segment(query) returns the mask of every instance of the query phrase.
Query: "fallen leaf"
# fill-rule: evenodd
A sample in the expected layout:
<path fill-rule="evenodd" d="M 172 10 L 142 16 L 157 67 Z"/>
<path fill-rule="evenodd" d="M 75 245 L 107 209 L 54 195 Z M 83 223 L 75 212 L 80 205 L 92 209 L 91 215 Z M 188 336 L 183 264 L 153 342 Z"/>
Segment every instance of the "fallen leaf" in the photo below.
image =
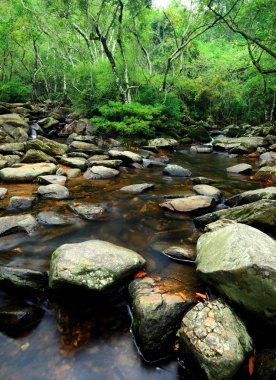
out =
<path fill-rule="evenodd" d="M 147 273 L 144 271 L 138 271 L 140 272 L 136 273 L 135 278 L 142 278 L 147 276 Z"/>
<path fill-rule="evenodd" d="M 254 176 L 250 176 L 249 179 L 252 180 L 254 179 Z"/>
<path fill-rule="evenodd" d="M 204 300 L 208 300 L 208 295 L 207 294 L 197 293 L 196 294 L 196 298 L 199 298 Z"/>
<path fill-rule="evenodd" d="M 272 184 L 273 184 L 273 181 L 269 179 L 268 178 L 267 183 Z"/>
<path fill-rule="evenodd" d="M 254 371 L 255 363 L 255 350 L 254 348 L 252 355 L 250 356 L 248 364 L 249 373 L 252 377 Z"/>

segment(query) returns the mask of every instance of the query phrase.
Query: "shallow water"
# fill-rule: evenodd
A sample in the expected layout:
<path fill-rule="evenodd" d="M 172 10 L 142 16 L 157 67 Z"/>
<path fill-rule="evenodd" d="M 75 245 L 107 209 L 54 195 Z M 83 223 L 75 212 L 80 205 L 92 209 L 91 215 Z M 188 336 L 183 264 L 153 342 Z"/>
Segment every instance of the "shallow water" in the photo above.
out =
<path fill-rule="evenodd" d="M 91 181 L 85 180 L 81 177 L 69 180 L 66 185 L 70 191 L 71 199 L 64 201 L 40 200 L 30 213 L 35 215 L 40 211 L 50 210 L 72 215 L 67 206 L 69 202 L 82 202 L 97 203 L 106 207 L 108 211 L 107 220 L 99 222 L 89 222 L 76 217 L 73 225 L 60 227 L 41 227 L 35 236 L 29 237 L 23 234 L 12 235 L 0 238 L 0 264 L 48 271 L 51 253 L 60 245 L 66 243 L 74 243 L 97 238 L 130 248 L 142 254 L 147 260 L 147 273 L 164 277 L 180 283 L 189 295 L 205 290 L 196 275 L 194 267 L 172 261 L 159 251 L 172 245 L 184 245 L 195 250 L 195 245 L 200 233 L 194 226 L 191 216 L 167 213 L 158 206 L 167 194 L 192 194 L 192 181 L 162 176 L 162 168 L 133 169 L 129 168 L 115 179 Z M 138 353 L 130 333 L 131 320 L 126 303 L 117 306 L 102 308 L 88 304 L 87 310 L 75 309 L 72 300 L 72 307 L 61 307 L 41 301 L 46 311 L 41 323 L 16 338 L 0 334 L 0 379 L 15 380 L 35 380 L 40 379 L 67 380 L 110 379 L 159 380 L 188 379 L 192 377 L 184 373 L 175 360 L 159 364 L 146 364 Z M 186 151 L 171 156 L 171 163 L 180 164 L 191 170 L 194 176 L 205 176 L 217 180 L 215 186 L 221 189 L 226 197 L 244 191 L 261 187 L 260 183 L 250 180 L 249 176 L 227 174 L 224 169 L 241 161 L 223 154 L 197 154 Z M 123 186 L 144 182 L 155 183 L 155 188 L 147 193 L 133 196 L 121 194 L 116 190 Z M 10 196 L 19 195 L 30 195 L 38 188 L 37 184 L 0 184 L 9 189 L 8 197 L 2 202 L 5 207 Z M 1 292 L 0 297 L 0 306 L 17 301 L 17 297 Z M 1 216 L 8 215 L 3 210 Z M 250 162 L 254 167 L 255 161 Z"/>

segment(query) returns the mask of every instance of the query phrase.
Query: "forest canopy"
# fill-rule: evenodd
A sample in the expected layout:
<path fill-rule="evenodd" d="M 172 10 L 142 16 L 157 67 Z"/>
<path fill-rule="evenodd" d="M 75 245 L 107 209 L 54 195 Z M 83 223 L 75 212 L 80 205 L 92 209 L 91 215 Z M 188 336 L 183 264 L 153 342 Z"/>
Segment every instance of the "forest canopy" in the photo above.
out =
<path fill-rule="evenodd" d="M 181 128 L 182 122 L 190 123 L 201 120 L 211 123 L 261 123 L 274 120 L 275 114 L 275 26 L 275 16 L 271 0 L 209 0 L 185 2 L 174 0 L 165 9 L 155 8 L 150 0 L 1 0 L 0 19 L 0 100 L 9 102 L 53 100 L 65 100 L 70 103 L 75 111 L 91 117 L 93 121 L 105 130 L 123 131 L 127 136 L 129 128 L 141 128 L 149 137 L 156 126 L 161 128 L 164 120 L 174 128 Z"/>

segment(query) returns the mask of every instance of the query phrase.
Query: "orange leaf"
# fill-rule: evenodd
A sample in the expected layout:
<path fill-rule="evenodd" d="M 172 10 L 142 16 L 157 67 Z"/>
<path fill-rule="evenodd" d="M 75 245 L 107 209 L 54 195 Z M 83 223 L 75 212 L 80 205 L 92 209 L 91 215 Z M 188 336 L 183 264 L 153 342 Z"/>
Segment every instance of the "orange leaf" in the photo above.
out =
<path fill-rule="evenodd" d="M 196 298 L 202 298 L 200 299 L 208 300 L 208 296 L 205 294 L 200 293 L 196 293 Z"/>
<path fill-rule="evenodd" d="M 135 278 L 142 278 L 148 275 L 147 274 L 145 271 L 138 271 L 140 272 L 136 273 Z"/>
<path fill-rule="evenodd" d="M 271 184 L 273 184 L 273 181 L 269 179 L 266 181 Z"/>
<path fill-rule="evenodd" d="M 254 179 L 254 176 L 250 176 L 249 179 L 252 180 Z"/>
<path fill-rule="evenodd" d="M 187 296 L 182 292 L 178 292 L 174 294 L 177 295 L 181 297 L 182 299 L 187 300 Z"/>
<path fill-rule="evenodd" d="M 254 349 L 252 354 L 249 359 L 248 366 L 250 376 L 252 376 L 254 371 L 255 361 L 255 349 Z"/>

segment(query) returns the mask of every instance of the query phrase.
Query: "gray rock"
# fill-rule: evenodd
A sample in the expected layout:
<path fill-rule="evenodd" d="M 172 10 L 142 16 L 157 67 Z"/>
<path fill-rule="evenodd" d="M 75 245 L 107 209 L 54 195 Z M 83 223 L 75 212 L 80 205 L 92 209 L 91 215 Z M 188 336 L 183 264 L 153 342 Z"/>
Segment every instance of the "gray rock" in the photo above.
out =
<path fill-rule="evenodd" d="M 192 174 L 189 170 L 178 165 L 169 164 L 164 168 L 163 173 L 166 175 L 180 177 L 190 177 Z"/>
<path fill-rule="evenodd" d="M 25 150 L 25 143 L 15 142 L 14 143 L 10 143 L 2 144 L 0 146 L 0 153 L 15 153 L 13 152 L 17 151 L 21 152 Z"/>
<path fill-rule="evenodd" d="M 24 232 L 30 235 L 34 233 L 38 226 L 37 222 L 33 216 L 28 214 L 24 214 L 26 215 L 22 215 L 10 216 L 0 217 L 0 236 L 7 235 L 14 233 L 20 232 Z"/>
<path fill-rule="evenodd" d="M 217 211 L 197 217 L 194 220 L 195 225 L 201 227 L 218 220 L 223 219 L 228 219 L 236 221 L 240 223 L 244 223 L 265 231 L 270 231 L 276 233 L 276 201 L 272 200 L 262 200 L 245 205 L 239 206 L 229 209 L 225 209 Z"/>
<path fill-rule="evenodd" d="M 51 185 L 40 186 L 37 191 L 40 196 L 46 199 L 65 199 L 69 197 L 69 193 L 68 189 L 64 186 L 57 184 L 49 184 Z"/>
<path fill-rule="evenodd" d="M 237 148 L 241 146 L 245 147 L 247 148 L 247 152 L 251 152 L 255 150 L 260 146 L 266 146 L 267 142 L 265 138 L 261 137 L 242 137 L 236 138 L 220 137 L 222 138 L 218 138 L 213 142 L 213 146 L 217 149 L 224 150 L 228 150 L 233 148 Z"/>
<path fill-rule="evenodd" d="M 164 148 L 173 148 L 178 145 L 178 141 L 174 139 L 170 138 L 157 138 L 148 141 L 148 145 L 149 147 Z"/>
<path fill-rule="evenodd" d="M 9 203 L 7 209 L 9 211 L 18 212 L 27 210 L 32 208 L 36 197 L 14 196 L 10 198 Z"/>
<path fill-rule="evenodd" d="M 75 204 L 69 205 L 70 209 L 79 216 L 87 220 L 104 220 L 105 218 L 105 209 L 102 207 L 97 205 L 89 204 L 73 203 Z"/>
<path fill-rule="evenodd" d="M 15 181 L 22 182 L 20 181 L 27 182 L 32 181 L 39 176 L 49 174 L 53 174 L 57 168 L 55 164 L 51 163 L 36 163 L 32 164 L 23 164 L 18 167 L 6 168 L 0 170 L 0 179 L 4 181 L 11 182 L 17 182 Z"/>
<path fill-rule="evenodd" d="M 57 289 L 65 289 L 68 287 L 84 288 L 98 293 L 102 293 L 110 290 L 115 291 L 140 269 L 144 266 L 145 260 L 138 253 L 123 247 L 118 246 L 108 242 L 99 240 L 91 240 L 80 243 L 72 244 L 66 244 L 61 246 L 52 254 L 50 266 L 49 283 L 50 288 Z"/>
<path fill-rule="evenodd" d="M 143 183 L 141 184 L 137 184 L 126 186 L 123 187 L 118 190 L 124 192 L 128 193 L 137 194 L 142 193 L 149 190 L 154 188 L 155 185 L 153 184 L 147 183 Z"/>
<path fill-rule="evenodd" d="M 203 196 L 197 195 L 199 196 L 191 196 L 184 198 L 178 198 L 167 201 L 159 205 L 161 207 L 167 209 L 171 211 L 182 212 L 188 212 L 201 211 L 210 209 L 214 207 L 216 202 L 215 202 L 214 198 Z"/>
<path fill-rule="evenodd" d="M 215 180 L 204 177 L 194 177 L 196 178 L 192 178 L 192 182 L 196 184 L 204 184 L 208 185 L 212 184 L 216 182 Z"/>
<path fill-rule="evenodd" d="M 86 161 L 86 159 L 79 157 L 78 159 L 77 157 L 73 158 L 65 157 L 61 157 L 60 159 L 60 163 L 67 166 L 75 168 L 78 168 L 82 170 L 85 170 L 87 166 Z"/>
<path fill-rule="evenodd" d="M 163 249 L 163 254 L 164 254 L 170 258 L 180 260 L 185 260 L 194 261 L 196 256 L 195 252 L 191 249 L 186 248 L 179 246 L 172 246 L 168 248 L 164 250 Z"/>
<path fill-rule="evenodd" d="M 252 227 L 242 224 L 236 223 L 203 235 L 199 239 L 197 243 L 197 256 L 196 261 L 197 271 L 204 280 L 215 287 L 218 291 L 231 300 L 261 318 L 266 322 L 276 326 L 276 258 L 275 254 L 276 250 L 276 242 L 266 234 Z"/>
<path fill-rule="evenodd" d="M 5 127 L 19 127 L 24 129 L 28 129 L 28 124 L 22 117 L 17 114 L 13 113 L 9 114 L 4 114 L 0 115 L 0 126 Z"/>
<path fill-rule="evenodd" d="M 43 128 L 44 129 L 51 129 L 53 127 L 57 126 L 59 123 L 60 122 L 52 117 L 47 117 L 43 119 L 42 119 L 37 122 L 37 124 Z"/>
<path fill-rule="evenodd" d="M 109 149 L 108 154 L 110 157 L 115 159 L 119 159 L 126 163 L 141 163 L 143 162 L 143 158 L 138 154 L 130 151 L 125 150 L 125 151 L 114 150 L 110 150 Z"/>
<path fill-rule="evenodd" d="M 247 174 L 251 172 L 252 170 L 252 166 L 248 164 L 238 164 L 231 167 L 229 167 L 225 170 L 229 173 L 242 174 Z"/>
<path fill-rule="evenodd" d="M 180 353 L 186 355 L 191 355 L 196 363 L 202 368 L 209 380 L 231 380 L 252 350 L 253 348 L 253 343 L 251 338 L 248 334 L 246 328 L 243 323 L 228 305 L 219 299 L 211 302 L 199 303 L 186 314 L 183 319 L 178 334 L 180 342 Z"/>
<path fill-rule="evenodd" d="M 143 166 L 146 167 L 165 167 L 166 165 L 165 163 L 161 161 L 157 158 L 158 159 L 143 159 Z"/>
<path fill-rule="evenodd" d="M 269 163 L 273 163 L 276 164 L 276 152 L 270 151 L 265 153 L 264 153 L 260 155 L 260 164 L 262 165 L 263 162 Z"/>
<path fill-rule="evenodd" d="M 213 186 L 208 185 L 204 184 L 194 185 L 193 189 L 197 194 L 207 196 L 214 198 L 216 202 L 219 202 L 222 196 L 222 194 L 220 190 Z"/>
<path fill-rule="evenodd" d="M 44 225 L 69 225 L 73 223 L 73 222 L 72 218 L 52 211 L 43 211 L 39 213 L 38 213 L 36 217 L 37 222 Z"/>
<path fill-rule="evenodd" d="M 130 285 L 129 288 L 132 305 L 133 318 L 132 331 L 135 337 L 138 346 L 146 360 L 153 361 L 166 357 L 172 354 L 175 341 L 175 336 L 177 328 L 186 309 L 191 303 L 190 299 L 185 300 L 180 295 L 165 291 L 167 285 L 160 278 L 144 277 L 146 278 L 134 280 Z"/>
<path fill-rule="evenodd" d="M 225 201 L 225 204 L 231 207 L 250 203 L 258 201 L 263 199 L 267 199 L 276 200 L 276 187 L 269 187 L 262 189 L 258 189 L 244 192 L 240 194 L 235 195 L 229 198 Z"/>
<path fill-rule="evenodd" d="M 276 183 L 276 166 L 272 166 L 274 167 L 263 167 L 260 169 L 258 171 L 255 175 L 254 178 L 257 180 L 265 181 L 269 181 L 271 183 Z"/>
<path fill-rule="evenodd" d="M 70 144 L 70 148 L 76 150 L 85 151 L 83 152 L 97 153 L 101 153 L 103 152 L 102 148 L 101 148 L 94 144 L 82 141 L 74 141 Z"/>
<path fill-rule="evenodd" d="M 6 195 L 8 190 L 5 188 L 0 188 L 0 200 L 4 199 L 4 198 Z"/>
<path fill-rule="evenodd" d="M 202 146 L 198 145 L 196 146 L 191 146 L 190 151 L 198 153 L 212 153 L 213 151 L 213 147 L 211 146 Z"/>
<path fill-rule="evenodd" d="M 109 168 L 102 166 L 94 166 L 92 167 L 87 169 L 85 173 L 84 172 L 84 177 L 87 179 L 106 179 L 113 178 L 119 175 L 120 172 L 119 171 L 115 169 Z"/>
<path fill-rule="evenodd" d="M 64 154 L 69 150 L 68 146 L 46 138 L 42 136 L 38 136 L 37 138 L 33 140 L 29 140 L 26 144 L 26 149 L 29 150 L 29 149 L 40 150 L 46 153 L 47 154 L 55 156 L 60 156 Z"/>
<path fill-rule="evenodd" d="M 66 181 L 67 181 L 67 177 L 66 176 L 58 175 L 47 175 L 43 176 L 39 176 L 37 179 L 38 182 L 44 185 L 53 184 L 65 185 Z"/>
<path fill-rule="evenodd" d="M 123 161 L 121 160 L 95 160 L 89 159 L 88 162 L 87 161 L 89 167 L 96 166 L 104 166 L 110 168 L 115 168 L 115 169 L 122 165 Z"/>
<path fill-rule="evenodd" d="M 233 224 L 238 222 L 232 220 L 226 219 L 222 219 L 211 223 L 207 224 L 205 228 L 204 227 L 204 232 L 210 232 L 215 231 L 228 225 Z"/>
<path fill-rule="evenodd" d="M 21 161 L 21 162 L 26 163 L 30 163 L 47 162 L 51 162 L 55 164 L 57 163 L 55 159 L 44 152 L 39 150 L 29 149 L 23 157 Z"/>

